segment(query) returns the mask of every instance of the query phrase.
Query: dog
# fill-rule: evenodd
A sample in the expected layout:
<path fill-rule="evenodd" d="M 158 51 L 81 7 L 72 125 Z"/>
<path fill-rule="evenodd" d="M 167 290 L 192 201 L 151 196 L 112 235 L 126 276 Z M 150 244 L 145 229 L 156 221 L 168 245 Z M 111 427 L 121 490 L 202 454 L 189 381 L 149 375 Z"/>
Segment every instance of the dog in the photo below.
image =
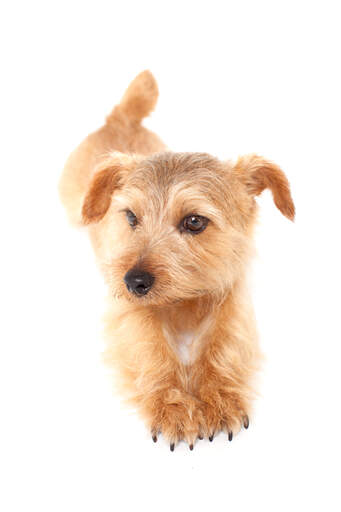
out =
<path fill-rule="evenodd" d="M 161 432 L 172 450 L 180 440 L 186 441 L 191 451 L 197 439 L 208 437 L 211 441 L 220 430 L 226 432 L 229 440 L 243 427 L 248 429 L 255 392 L 254 378 L 259 368 L 261 359 L 254 316 L 247 288 L 247 270 L 253 254 L 253 234 L 258 208 L 255 198 L 265 189 L 271 189 L 275 206 L 290 220 L 294 220 L 295 210 L 288 181 L 282 170 L 274 163 L 254 154 L 240 157 L 236 162 L 223 162 L 205 153 L 177 153 L 169 151 L 159 137 L 141 125 L 142 120 L 153 111 L 158 97 L 158 87 L 152 74 L 145 70 L 132 81 L 120 102 L 107 118 L 104 126 L 87 137 L 67 160 L 60 182 L 60 195 L 71 223 L 77 226 L 86 226 L 100 267 L 109 289 L 109 306 L 105 321 L 107 344 L 105 359 L 116 371 L 120 391 L 144 419 L 154 442 Z"/>

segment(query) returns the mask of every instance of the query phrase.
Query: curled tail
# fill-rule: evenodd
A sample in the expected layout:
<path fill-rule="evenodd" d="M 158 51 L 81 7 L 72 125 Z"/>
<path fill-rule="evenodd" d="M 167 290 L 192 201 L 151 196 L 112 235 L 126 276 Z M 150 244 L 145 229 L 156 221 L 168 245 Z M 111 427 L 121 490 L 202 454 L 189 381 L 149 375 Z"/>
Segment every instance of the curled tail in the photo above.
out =
<path fill-rule="evenodd" d="M 143 118 L 147 116 L 154 110 L 158 96 L 158 87 L 155 78 L 149 70 L 145 70 L 135 77 L 126 90 L 119 105 L 115 107 L 111 114 L 108 116 L 107 121 L 109 123 L 116 118 L 118 113 L 123 114 L 130 120 L 137 123 L 141 122 Z"/>

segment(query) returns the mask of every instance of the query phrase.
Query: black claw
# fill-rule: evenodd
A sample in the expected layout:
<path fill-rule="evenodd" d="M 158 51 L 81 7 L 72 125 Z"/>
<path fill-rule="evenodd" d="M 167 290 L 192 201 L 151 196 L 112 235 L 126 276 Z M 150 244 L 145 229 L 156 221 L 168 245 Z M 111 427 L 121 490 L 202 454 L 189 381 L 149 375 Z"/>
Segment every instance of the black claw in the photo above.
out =
<path fill-rule="evenodd" d="M 249 419 L 247 415 L 245 416 L 244 416 L 243 420 L 243 424 L 245 429 L 248 429 L 249 425 Z"/>
<path fill-rule="evenodd" d="M 209 441 L 212 442 L 214 437 L 214 435 L 213 433 L 210 437 L 209 435 Z"/>
<path fill-rule="evenodd" d="M 233 433 L 234 432 L 230 431 L 228 433 L 228 440 L 231 441 L 232 441 L 233 437 Z"/>
<path fill-rule="evenodd" d="M 199 440 L 203 440 L 203 436 L 201 435 L 199 435 L 198 438 Z"/>
<path fill-rule="evenodd" d="M 172 451 L 173 452 L 175 447 L 175 443 L 171 443 L 170 446 L 170 451 Z"/>
<path fill-rule="evenodd" d="M 192 452 L 194 445 L 192 444 L 190 444 L 189 447 L 189 448 Z"/>
<path fill-rule="evenodd" d="M 158 436 L 154 435 L 153 434 L 152 439 L 154 442 L 155 444 L 157 441 L 157 437 Z"/>

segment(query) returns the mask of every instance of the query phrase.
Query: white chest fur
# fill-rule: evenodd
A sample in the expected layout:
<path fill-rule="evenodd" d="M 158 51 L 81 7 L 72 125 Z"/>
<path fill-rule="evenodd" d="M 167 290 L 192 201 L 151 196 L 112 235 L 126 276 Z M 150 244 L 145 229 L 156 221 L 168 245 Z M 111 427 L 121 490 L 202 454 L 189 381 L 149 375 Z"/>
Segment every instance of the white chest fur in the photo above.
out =
<path fill-rule="evenodd" d="M 193 331 L 186 331 L 179 333 L 175 336 L 174 342 L 176 346 L 178 355 L 180 359 L 183 364 L 189 364 L 191 361 L 191 351 L 192 351 L 195 334 Z"/>
<path fill-rule="evenodd" d="M 163 330 L 166 339 L 181 361 L 185 366 L 193 363 L 198 355 L 203 344 L 207 338 L 208 331 L 211 324 L 211 318 L 209 317 L 202 321 L 195 330 L 177 330 L 168 325 L 164 325 Z"/>

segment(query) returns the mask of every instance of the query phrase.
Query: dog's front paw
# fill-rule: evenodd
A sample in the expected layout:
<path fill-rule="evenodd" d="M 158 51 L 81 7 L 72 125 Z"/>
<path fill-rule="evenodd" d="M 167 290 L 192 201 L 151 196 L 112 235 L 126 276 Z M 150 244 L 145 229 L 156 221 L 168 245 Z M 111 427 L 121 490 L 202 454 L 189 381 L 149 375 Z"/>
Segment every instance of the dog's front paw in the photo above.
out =
<path fill-rule="evenodd" d="M 233 439 L 233 434 L 239 431 L 243 425 L 246 430 L 249 426 L 249 417 L 246 411 L 247 407 L 239 397 L 234 394 L 225 393 L 211 390 L 209 393 L 205 392 L 200 395 L 201 399 L 204 404 L 203 408 L 205 421 L 205 435 L 210 439 L 208 440 L 213 441 L 214 435 L 222 431 L 226 432 L 230 441 Z"/>
<path fill-rule="evenodd" d="M 170 443 L 170 450 L 173 451 L 177 443 L 182 440 L 188 443 L 190 450 L 193 450 L 194 444 L 197 438 L 202 438 L 205 432 L 205 422 L 202 409 L 195 400 L 187 399 L 182 402 L 163 404 L 161 408 L 157 411 L 151 427 L 152 438 L 156 443 L 158 434 L 162 433 L 163 437 Z"/>

